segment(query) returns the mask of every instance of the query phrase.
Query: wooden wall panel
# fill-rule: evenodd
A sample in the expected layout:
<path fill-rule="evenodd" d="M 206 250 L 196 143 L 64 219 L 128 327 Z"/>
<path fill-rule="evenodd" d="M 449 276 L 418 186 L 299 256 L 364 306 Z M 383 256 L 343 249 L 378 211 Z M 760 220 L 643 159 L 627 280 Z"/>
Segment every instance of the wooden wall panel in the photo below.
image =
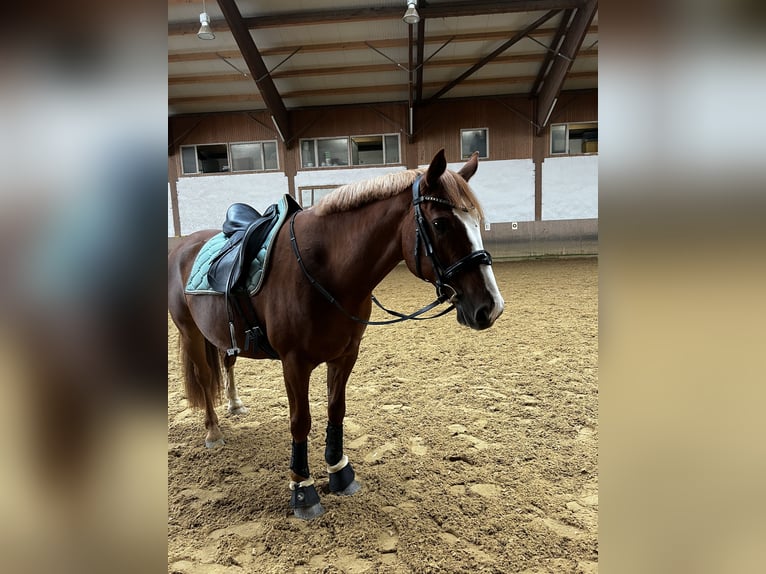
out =
<path fill-rule="evenodd" d="M 172 118 L 176 146 L 191 144 L 224 143 L 280 139 L 268 113 L 261 111 L 226 114 L 213 114 Z"/>
<path fill-rule="evenodd" d="M 416 117 L 416 136 L 418 140 L 418 164 L 426 164 L 440 148 L 444 148 L 448 161 L 453 162 L 461 161 L 460 148 L 460 130 L 472 128 L 488 128 L 489 138 L 489 160 L 531 158 L 532 154 L 532 126 L 530 122 L 532 109 L 531 101 L 527 97 L 519 98 L 506 97 L 467 101 L 451 101 L 437 102 L 422 110 Z"/>
<path fill-rule="evenodd" d="M 296 110 L 292 112 L 292 118 L 296 139 L 307 138 L 373 134 L 392 133 L 404 134 L 406 129 L 406 106 L 402 104 L 380 104 L 382 105 L 350 106 L 324 109 Z"/>
<path fill-rule="evenodd" d="M 598 100 L 596 92 L 589 92 L 585 93 L 562 93 L 559 98 L 549 120 L 548 124 L 555 123 L 594 121 L 598 121 Z"/>
<path fill-rule="evenodd" d="M 428 106 L 415 109 L 415 140 L 412 145 L 407 143 L 408 109 L 406 103 L 377 104 L 296 110 L 290 112 L 296 141 L 288 151 L 274 127 L 269 114 L 264 111 L 170 117 L 168 130 L 172 135 L 172 154 L 177 154 L 179 145 L 268 140 L 276 139 L 279 143 L 280 168 L 291 177 L 300 163 L 297 157 L 299 139 L 305 138 L 392 133 L 400 133 L 402 163 L 409 167 L 428 164 L 439 149 L 444 148 L 448 162 L 460 162 L 460 129 L 489 128 L 489 160 L 525 159 L 533 157 L 534 131 L 532 123 L 535 102 L 526 96 L 507 96 L 467 100 L 439 100 Z M 549 123 L 598 120 L 597 92 L 562 92 Z M 547 150 L 549 133 L 547 128 L 543 134 Z"/>

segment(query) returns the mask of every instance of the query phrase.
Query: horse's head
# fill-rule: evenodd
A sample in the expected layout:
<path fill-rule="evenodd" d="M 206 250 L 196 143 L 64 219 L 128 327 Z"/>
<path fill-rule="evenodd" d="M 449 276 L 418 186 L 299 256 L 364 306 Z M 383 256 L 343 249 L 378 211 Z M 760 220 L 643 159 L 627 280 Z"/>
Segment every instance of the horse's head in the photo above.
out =
<path fill-rule="evenodd" d="M 455 305 L 459 323 L 480 331 L 490 327 L 503 312 L 504 303 L 491 268 L 491 257 L 483 248 L 480 228 L 483 215 L 477 199 L 467 183 L 478 167 L 478 154 L 474 153 L 459 172 L 448 171 L 444 151 L 440 150 L 434 157 L 428 168 L 413 185 L 413 207 L 415 214 L 414 233 L 405 235 L 405 260 L 410 270 L 417 276 L 435 285 L 438 294 Z"/>

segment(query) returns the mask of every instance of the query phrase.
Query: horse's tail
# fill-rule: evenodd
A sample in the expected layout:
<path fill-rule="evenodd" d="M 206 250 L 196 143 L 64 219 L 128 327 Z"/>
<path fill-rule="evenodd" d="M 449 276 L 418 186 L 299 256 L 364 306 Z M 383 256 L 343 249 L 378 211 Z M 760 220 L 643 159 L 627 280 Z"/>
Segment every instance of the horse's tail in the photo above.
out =
<path fill-rule="evenodd" d="M 220 357 L 218 349 L 205 338 L 205 361 L 210 373 L 210 377 L 200 377 L 200 368 L 187 351 L 182 348 L 182 356 L 184 373 L 183 377 L 186 397 L 191 407 L 206 408 L 206 392 L 214 405 L 220 401 L 223 387 Z"/>

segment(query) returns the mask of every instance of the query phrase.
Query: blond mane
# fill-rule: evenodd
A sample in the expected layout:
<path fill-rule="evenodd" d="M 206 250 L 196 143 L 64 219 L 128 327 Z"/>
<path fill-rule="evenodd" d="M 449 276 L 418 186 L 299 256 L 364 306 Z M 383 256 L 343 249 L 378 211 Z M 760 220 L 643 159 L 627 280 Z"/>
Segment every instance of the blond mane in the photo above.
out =
<path fill-rule="evenodd" d="M 389 198 L 402 192 L 413 184 L 418 175 L 425 173 L 425 169 L 416 169 L 391 173 L 367 180 L 350 183 L 339 187 L 321 199 L 314 209 L 316 214 L 320 216 L 349 211 L 360 207 L 372 202 Z M 483 213 L 477 198 L 465 180 L 454 172 L 447 170 L 441 175 L 440 182 L 447 199 L 459 207 L 471 211 L 476 210 L 480 219 L 483 219 Z"/>

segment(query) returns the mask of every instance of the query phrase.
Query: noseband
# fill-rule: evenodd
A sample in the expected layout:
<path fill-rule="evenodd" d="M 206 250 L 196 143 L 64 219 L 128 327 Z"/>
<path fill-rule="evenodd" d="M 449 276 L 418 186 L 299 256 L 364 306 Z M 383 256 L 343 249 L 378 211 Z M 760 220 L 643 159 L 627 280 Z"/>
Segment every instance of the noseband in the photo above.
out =
<path fill-rule="evenodd" d="M 413 203 L 415 211 L 416 227 L 414 255 L 415 257 L 416 275 L 423 280 L 419 254 L 421 241 L 434 270 L 435 279 L 434 283 L 439 300 L 454 303 L 457 298 L 457 291 L 447 282 L 457 274 L 466 270 L 482 264 L 487 265 L 492 265 L 491 255 L 485 249 L 475 251 L 467 255 L 445 269 L 437 256 L 427 230 L 426 221 L 421 208 L 421 204 L 427 201 L 443 204 L 467 212 L 467 208 L 462 208 L 445 199 L 432 196 L 420 196 L 419 189 L 422 174 L 415 181 L 412 187 L 413 193 Z M 445 289 L 451 290 L 451 295 L 446 293 Z"/>

